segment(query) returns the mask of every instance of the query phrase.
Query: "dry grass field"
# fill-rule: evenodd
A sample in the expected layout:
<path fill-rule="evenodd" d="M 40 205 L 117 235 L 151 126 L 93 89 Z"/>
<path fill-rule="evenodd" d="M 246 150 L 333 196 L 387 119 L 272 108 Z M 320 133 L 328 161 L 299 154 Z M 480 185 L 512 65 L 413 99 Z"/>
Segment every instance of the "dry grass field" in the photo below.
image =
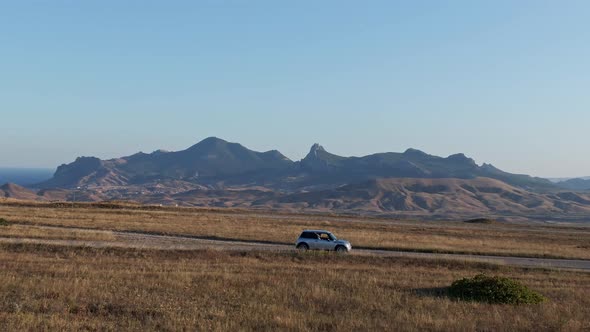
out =
<path fill-rule="evenodd" d="M 22 244 L 18 245 L 0 245 L 0 331 L 43 330 L 227 331 L 240 330 L 274 331 L 285 330 L 334 331 L 338 330 L 397 331 L 430 330 L 479 331 L 580 331 L 590 329 L 590 274 L 586 273 L 511 268 L 472 263 L 316 254 L 209 251 L 162 251 L 119 249 L 99 249 Z M 474 275 L 481 272 L 515 278 L 550 299 L 545 303 L 525 306 L 493 305 L 451 300 L 444 295 L 444 288 L 457 278 Z"/>
<path fill-rule="evenodd" d="M 112 241 L 116 238 L 114 235 L 107 232 L 89 231 L 79 231 L 67 229 L 50 229 L 34 226 L 13 224 L 13 225 L 0 226 L 0 237 L 5 238 L 20 238 L 43 239 L 77 240 L 108 241 Z"/>
<path fill-rule="evenodd" d="M 57 242 L 53 244 L 0 243 L 0 331 L 46 330 L 165 331 L 289 330 L 316 331 L 359 330 L 465 330 L 522 330 L 581 331 L 590 329 L 590 273 L 508 267 L 472 262 L 314 253 L 200 250 L 169 250 L 80 247 Z M 226 210 L 162 209 L 117 206 L 113 210 L 82 204 L 58 207 L 40 204 L 9 204 L 0 206 L 0 238 L 25 239 L 112 241 L 114 230 L 232 239 L 292 243 L 303 228 L 328 228 L 358 246 L 413 250 L 588 258 L 589 230 L 585 227 L 508 224 L 470 224 L 462 222 L 413 222 L 328 216 L 280 214 Z M 514 278 L 547 297 L 549 301 L 536 305 L 517 306 L 484 304 L 452 300 L 445 295 L 445 288 L 458 278 L 469 277 L 481 272 Z M 61 226 L 48 228 L 42 225 Z"/>
<path fill-rule="evenodd" d="M 428 252 L 459 253 L 532 257 L 590 259 L 590 227 L 572 226 L 535 225 L 515 223 L 472 224 L 463 222 L 431 222 L 386 220 L 314 215 L 280 214 L 257 212 L 244 212 L 228 210 L 168 209 L 148 209 L 119 207 L 115 209 L 95 208 L 91 205 L 77 204 L 73 208 L 67 206 L 58 208 L 42 204 L 33 204 L 26 206 L 0 204 L 0 217 L 22 226 L 46 225 L 76 227 L 104 230 L 132 231 L 202 237 L 206 238 L 261 241 L 292 244 L 303 228 L 323 228 L 331 230 L 339 237 L 350 240 L 354 247 Z M 62 236 L 66 239 L 84 236 L 63 230 Z M 5 233 L 0 225 L 0 238 Z M 96 233 L 97 237 L 109 236 Z M 83 240 L 91 235 L 85 234 Z"/>

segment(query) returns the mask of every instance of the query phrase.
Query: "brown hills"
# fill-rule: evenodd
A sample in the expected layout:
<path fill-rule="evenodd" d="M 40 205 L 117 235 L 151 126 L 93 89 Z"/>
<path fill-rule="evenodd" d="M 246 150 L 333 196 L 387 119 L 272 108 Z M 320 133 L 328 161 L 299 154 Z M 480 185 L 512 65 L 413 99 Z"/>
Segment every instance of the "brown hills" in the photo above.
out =
<path fill-rule="evenodd" d="M 263 188 L 235 188 L 213 189 L 204 187 L 174 193 L 161 191 L 134 196 L 133 200 L 141 203 L 188 206 L 229 207 L 275 209 L 281 210 L 393 215 L 447 216 L 451 217 L 472 216 L 544 216 L 554 218 L 566 216 L 574 216 L 578 219 L 588 219 L 590 215 L 590 195 L 570 192 L 546 193 L 537 193 L 524 190 L 491 178 L 454 179 L 381 178 L 331 189 L 315 191 L 291 193 L 281 193 Z"/>
<path fill-rule="evenodd" d="M 289 195 L 279 198 L 278 202 L 291 206 L 324 210 L 391 212 L 405 211 L 453 215 L 462 214 L 509 214 L 528 215 L 581 214 L 590 214 L 590 196 L 574 193 L 541 194 L 528 191 L 507 184 L 498 180 L 487 178 L 463 179 L 442 179 L 388 178 L 368 181 L 363 183 L 344 186 L 334 189 Z"/>
<path fill-rule="evenodd" d="M 76 192 L 72 190 L 60 189 L 44 189 L 36 191 L 11 183 L 6 183 L 0 187 L 0 197 L 21 200 L 48 201 L 88 201 L 88 202 L 101 200 L 101 198 L 92 192 L 80 191 Z"/>
<path fill-rule="evenodd" d="M 82 201 L 91 202 L 111 200 L 133 201 L 145 204 L 158 204 L 171 206 L 227 207 L 270 209 L 292 211 L 325 212 L 386 215 L 397 216 L 412 216 L 444 218 L 464 218 L 510 216 L 553 219 L 590 220 L 590 194 L 570 192 L 536 193 L 509 185 L 499 180 L 487 178 L 464 179 L 450 178 L 435 179 L 413 178 L 380 178 L 330 189 L 311 191 L 301 191 L 293 193 L 281 192 L 258 186 L 213 188 L 202 186 L 191 187 L 190 184 L 173 182 L 174 186 L 105 187 L 73 190 L 59 189 L 45 189 L 35 192 L 19 186 L 8 184 L 0 187 L 0 197 L 29 200 L 46 201 Z"/>
<path fill-rule="evenodd" d="M 489 164 L 477 165 L 474 160 L 460 153 L 445 157 L 434 156 L 415 149 L 409 149 L 401 153 L 388 152 L 359 157 L 343 157 L 330 153 L 318 144 L 314 145 L 306 157 L 299 161 L 291 161 L 278 151 L 256 152 L 239 144 L 212 137 L 204 140 L 187 149 L 175 152 L 157 151 L 150 154 L 138 153 L 127 157 L 105 160 L 92 157 L 81 157 L 72 163 L 58 167 L 52 179 L 37 185 L 40 190 L 35 192 L 15 185 L 5 185 L 0 190 L 0 196 L 18 199 L 48 201 L 59 200 L 92 202 L 109 200 L 134 201 L 139 203 L 186 206 L 232 207 L 397 215 L 404 214 L 427 216 L 477 217 L 482 216 L 529 216 L 553 218 L 573 218 L 590 220 L 590 193 L 569 191 L 558 187 L 545 179 L 505 172 Z"/>
<path fill-rule="evenodd" d="M 15 199 L 28 200 L 37 200 L 38 198 L 36 193 L 28 189 L 18 185 L 11 183 L 6 183 L 0 187 L 0 197 L 11 198 Z"/>

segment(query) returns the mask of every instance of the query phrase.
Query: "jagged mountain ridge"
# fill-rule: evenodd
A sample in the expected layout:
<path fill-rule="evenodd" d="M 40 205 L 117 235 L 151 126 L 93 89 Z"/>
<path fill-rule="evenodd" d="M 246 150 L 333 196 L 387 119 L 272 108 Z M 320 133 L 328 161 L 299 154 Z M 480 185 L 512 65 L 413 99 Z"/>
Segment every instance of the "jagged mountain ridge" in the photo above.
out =
<path fill-rule="evenodd" d="M 183 151 L 171 152 L 159 150 L 149 154 L 139 153 L 126 157 L 108 160 L 103 160 L 93 157 L 79 157 L 73 163 L 59 166 L 53 178 L 38 185 L 42 188 L 53 187 L 61 187 L 70 188 L 80 186 L 121 186 L 145 183 L 159 179 L 172 179 L 183 180 L 196 183 L 201 179 L 222 179 L 226 177 L 230 178 L 237 175 L 260 172 L 271 172 L 291 167 L 294 163 L 289 159 L 276 150 L 265 152 L 256 152 L 248 149 L 237 143 L 231 143 L 212 137 L 204 140 Z"/>
<path fill-rule="evenodd" d="M 449 156 L 445 158 L 431 155 L 416 149 L 409 149 L 402 153 L 386 152 L 360 157 L 341 157 L 327 152 L 320 144 L 315 144 L 308 155 L 301 162 L 301 168 L 315 175 L 317 181 L 328 178 L 344 184 L 379 178 L 451 178 L 470 179 L 478 177 L 487 177 L 497 179 L 518 187 L 536 190 L 546 190 L 555 188 L 551 182 L 545 179 L 531 177 L 527 175 L 512 174 L 500 170 L 490 164 L 477 165 L 474 160 L 460 153 Z"/>
<path fill-rule="evenodd" d="M 237 143 L 231 143 L 215 137 L 210 137 L 185 150 L 176 152 L 168 152 L 160 150 L 150 154 L 138 153 L 131 156 L 108 160 L 103 160 L 93 157 L 81 157 L 69 165 L 60 165 L 52 179 L 37 186 L 41 188 L 73 188 L 81 186 L 127 186 L 163 180 L 180 180 L 196 184 L 224 186 L 225 185 L 262 185 L 275 189 L 290 191 L 333 188 L 379 178 L 451 178 L 472 179 L 478 177 L 486 177 L 501 180 L 511 185 L 531 190 L 545 190 L 555 188 L 548 180 L 504 172 L 488 164 L 479 166 L 471 159 L 462 154 L 456 154 L 445 158 L 431 155 L 415 149 L 409 149 L 402 153 L 387 152 L 374 154 L 362 157 L 343 157 L 329 153 L 320 144 L 314 144 L 306 157 L 298 162 L 292 161 L 278 151 L 258 152 L 250 150 Z"/>

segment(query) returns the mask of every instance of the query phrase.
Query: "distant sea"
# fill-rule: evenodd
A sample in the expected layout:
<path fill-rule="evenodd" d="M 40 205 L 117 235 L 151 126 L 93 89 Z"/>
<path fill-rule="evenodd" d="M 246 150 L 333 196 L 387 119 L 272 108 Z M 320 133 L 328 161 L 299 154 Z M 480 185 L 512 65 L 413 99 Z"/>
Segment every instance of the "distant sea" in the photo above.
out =
<path fill-rule="evenodd" d="M 54 175 L 55 169 L 34 168 L 0 168 L 0 185 L 7 183 L 14 183 L 23 186 L 28 186 L 42 182 L 49 179 Z"/>

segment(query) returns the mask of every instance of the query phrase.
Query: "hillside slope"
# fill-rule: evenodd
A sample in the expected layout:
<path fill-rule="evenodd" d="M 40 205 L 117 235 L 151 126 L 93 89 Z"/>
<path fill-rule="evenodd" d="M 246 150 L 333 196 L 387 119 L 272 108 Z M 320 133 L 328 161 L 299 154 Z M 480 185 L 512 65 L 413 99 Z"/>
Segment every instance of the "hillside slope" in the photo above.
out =
<path fill-rule="evenodd" d="M 343 186 L 335 189 L 287 195 L 276 200 L 275 204 L 307 209 L 353 211 L 365 211 L 382 212 L 407 211 L 444 214 L 487 214 L 491 213 L 512 214 L 546 215 L 565 214 L 590 214 L 590 196 L 573 193 L 540 194 L 524 190 L 494 179 L 486 178 L 464 179 L 444 179 L 388 178 L 367 181 L 363 183 Z"/>
<path fill-rule="evenodd" d="M 36 193 L 28 189 L 18 185 L 11 183 L 6 183 L 0 187 L 0 197 L 10 198 L 24 200 L 37 200 L 38 198 Z"/>

